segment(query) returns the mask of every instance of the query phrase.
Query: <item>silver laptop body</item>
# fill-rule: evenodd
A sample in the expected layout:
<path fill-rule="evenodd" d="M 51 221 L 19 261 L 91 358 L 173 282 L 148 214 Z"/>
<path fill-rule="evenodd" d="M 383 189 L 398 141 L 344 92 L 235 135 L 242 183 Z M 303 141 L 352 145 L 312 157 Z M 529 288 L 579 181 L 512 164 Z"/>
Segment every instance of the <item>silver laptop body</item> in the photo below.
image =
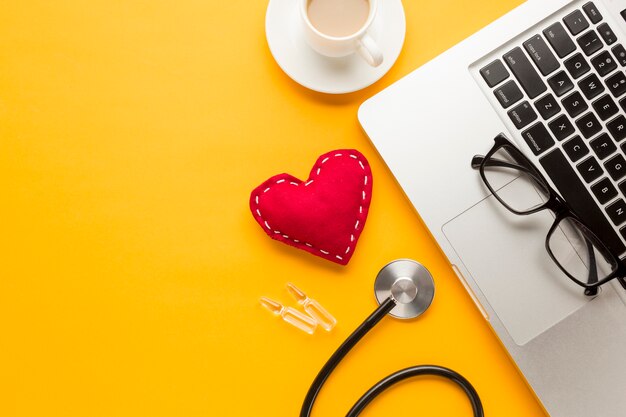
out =
<path fill-rule="evenodd" d="M 590 7 L 588 1 L 530 0 L 362 104 L 358 120 L 451 263 L 458 276 L 551 417 L 605 416 L 626 416 L 626 291 L 613 279 L 596 298 L 588 297 L 555 266 L 543 246 L 553 217 L 547 210 L 528 216 L 515 216 L 493 198 L 470 163 L 472 156 L 489 152 L 496 134 L 503 132 L 550 178 L 540 159 L 548 153 L 544 148 L 559 149 L 577 173 L 580 181 L 603 211 L 615 203 L 600 204 L 591 187 L 606 176 L 620 193 L 614 200 L 625 199 L 619 185 L 626 177 L 613 180 L 614 170 L 622 166 L 613 161 L 609 170 L 605 164 L 616 155 L 624 155 L 621 139 L 616 141 L 614 155 L 598 157 L 602 150 L 595 137 L 620 135 L 620 116 L 626 115 L 619 77 L 613 77 L 626 68 L 626 54 L 620 57 L 617 45 L 626 45 L 626 23 L 620 12 L 626 8 L 626 0 L 594 0 Z M 590 181 L 574 160 L 576 135 L 590 149 L 582 160 L 594 156 L 603 175 Z M 588 62 L 606 51 L 618 67 L 604 75 L 604 64 L 596 59 L 584 75 L 569 73 L 577 70 L 577 62 L 565 62 L 578 53 Z M 530 62 L 547 88 L 537 90 L 512 69 L 520 60 L 511 51 Z M 504 63 L 509 76 L 491 87 L 482 71 L 497 59 Z M 558 22 L 575 45 L 576 51 L 555 51 L 564 45 L 552 45 L 554 32 L 560 30 Z M 574 93 L 593 96 L 585 113 L 572 116 L 568 113 L 576 108 Z M 536 130 L 526 131 L 537 124 L 542 124 L 554 143 L 535 143 Z M 605 106 L 594 102 L 608 94 L 619 110 L 605 120 Z M 531 123 L 521 108 L 514 114 L 508 113 L 525 101 L 537 113 Z M 549 79 L 563 70 L 572 84 L 566 92 L 559 90 L 565 82 Z M 580 118 L 593 111 L 598 131 L 587 132 L 587 119 Z M 524 97 L 499 88 L 512 80 Z M 619 230 L 607 213 L 607 219 L 622 243 L 626 243 Z M 517 196 L 513 182 L 501 191 Z M 544 46 L 557 58 L 546 63 Z M 598 85 L 590 75 L 597 76 L 603 92 L 595 96 Z M 560 140 L 555 137 L 563 130 L 574 130 Z M 550 93 L 553 97 L 549 104 L 541 100 Z M 542 68 L 549 64 L 559 66 L 556 70 Z M 595 29 L 597 40 L 586 34 Z M 547 114 L 538 112 L 542 103 Z M 607 33 L 605 23 L 614 33 Z"/>

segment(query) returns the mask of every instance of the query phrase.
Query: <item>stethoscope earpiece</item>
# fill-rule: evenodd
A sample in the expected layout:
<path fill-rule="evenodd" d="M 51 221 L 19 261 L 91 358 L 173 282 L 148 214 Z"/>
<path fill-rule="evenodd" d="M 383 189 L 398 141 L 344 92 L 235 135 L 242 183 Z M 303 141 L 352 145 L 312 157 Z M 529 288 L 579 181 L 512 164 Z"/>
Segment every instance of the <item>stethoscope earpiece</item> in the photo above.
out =
<path fill-rule="evenodd" d="M 389 314 L 395 318 L 404 319 L 410 319 L 418 317 L 426 311 L 431 304 L 434 297 L 434 281 L 432 276 L 428 270 L 422 265 L 415 261 L 407 259 L 400 259 L 391 262 L 383 267 L 378 274 L 375 280 L 375 295 L 379 305 L 391 297 L 396 305 Z"/>

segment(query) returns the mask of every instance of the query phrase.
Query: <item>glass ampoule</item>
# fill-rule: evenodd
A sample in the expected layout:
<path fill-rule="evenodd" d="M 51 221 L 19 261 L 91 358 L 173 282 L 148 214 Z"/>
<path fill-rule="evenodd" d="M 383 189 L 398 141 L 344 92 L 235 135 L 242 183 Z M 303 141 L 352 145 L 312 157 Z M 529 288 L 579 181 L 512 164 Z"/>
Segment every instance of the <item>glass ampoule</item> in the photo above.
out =
<path fill-rule="evenodd" d="M 336 325 L 337 321 L 320 303 L 313 299 L 309 298 L 306 294 L 291 283 L 287 283 L 287 288 L 289 292 L 311 317 L 315 319 L 319 325 L 327 331 L 329 331 Z"/>
<path fill-rule="evenodd" d="M 263 306 L 277 316 L 281 316 L 284 321 L 309 334 L 313 334 L 317 326 L 317 323 L 315 319 L 291 307 L 286 307 L 274 300 L 265 297 L 261 297 L 260 302 Z"/>

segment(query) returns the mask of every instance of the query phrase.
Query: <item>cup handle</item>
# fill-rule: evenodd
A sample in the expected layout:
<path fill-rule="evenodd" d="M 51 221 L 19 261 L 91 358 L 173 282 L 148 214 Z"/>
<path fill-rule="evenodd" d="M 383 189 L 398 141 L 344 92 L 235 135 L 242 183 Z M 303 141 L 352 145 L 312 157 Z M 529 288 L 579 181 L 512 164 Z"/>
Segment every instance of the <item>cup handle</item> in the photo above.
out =
<path fill-rule="evenodd" d="M 383 61 L 383 55 L 380 49 L 374 40 L 367 34 L 366 34 L 357 41 L 357 50 L 363 59 L 371 66 L 376 67 L 380 65 Z"/>

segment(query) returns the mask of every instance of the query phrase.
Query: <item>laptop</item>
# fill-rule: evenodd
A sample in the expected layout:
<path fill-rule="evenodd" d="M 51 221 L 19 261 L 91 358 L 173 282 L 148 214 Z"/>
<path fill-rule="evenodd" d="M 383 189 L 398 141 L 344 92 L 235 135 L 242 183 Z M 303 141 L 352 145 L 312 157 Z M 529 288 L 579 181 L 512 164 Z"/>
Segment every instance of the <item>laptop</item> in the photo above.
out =
<path fill-rule="evenodd" d="M 525 217 L 513 214 L 495 199 L 470 163 L 474 154 L 486 155 L 501 132 L 528 157 L 566 201 L 571 202 L 584 221 L 591 221 L 600 239 L 626 258 L 626 0 L 530 0 L 360 105 L 358 117 L 363 128 L 448 259 L 451 266 L 549 414 L 554 417 L 626 416 L 626 292 L 615 279 L 603 286 L 596 297 L 585 296 L 581 287 L 566 277 L 546 252 L 545 239 L 555 217 L 548 209 Z M 497 191 L 515 196 L 523 192 L 511 181 Z"/>

